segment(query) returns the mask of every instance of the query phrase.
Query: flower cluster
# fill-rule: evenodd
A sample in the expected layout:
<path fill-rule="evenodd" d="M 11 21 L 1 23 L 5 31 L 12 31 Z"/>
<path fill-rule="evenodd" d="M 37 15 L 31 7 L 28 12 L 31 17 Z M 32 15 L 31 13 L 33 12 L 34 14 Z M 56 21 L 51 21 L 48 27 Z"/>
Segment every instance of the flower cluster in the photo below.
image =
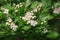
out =
<path fill-rule="evenodd" d="M 23 20 L 28 22 L 27 23 L 27 24 L 31 24 L 32 26 L 36 26 L 37 22 L 38 21 L 32 20 L 37 17 L 36 16 L 32 16 L 35 14 L 31 12 L 27 12 L 25 16 L 22 17 Z"/>
<path fill-rule="evenodd" d="M 12 8 L 14 8 L 16 13 L 17 11 L 18 13 L 18 8 L 22 7 L 24 5 L 21 3 L 17 4 L 17 5 L 14 3 Z"/>
<path fill-rule="evenodd" d="M 6 20 L 6 22 L 7 20 L 6 25 L 9 25 L 10 26 L 12 30 L 16 31 L 16 30 L 18 26 L 14 24 L 16 23 L 12 22 L 12 19 L 10 17 Z"/>
<path fill-rule="evenodd" d="M 51 38 L 55 38 L 55 39 L 59 36 L 58 31 L 57 31 L 60 23 L 59 24 L 60 20 L 59 22 L 60 19 L 57 20 L 55 19 L 60 17 L 59 12 L 60 14 L 60 4 L 57 0 L 57 3 L 53 1 L 52 2 L 54 3 L 51 4 L 51 0 L 47 1 L 49 0 L 39 0 L 41 1 L 37 0 L 33 1 L 35 0 L 24 0 L 16 1 L 18 0 L 15 0 L 11 1 L 9 3 L 9 1 L 6 3 L 4 4 L 3 2 L 3 6 L 0 2 L 1 6 L 0 4 L 0 33 L 1 37 L 0 36 L 1 40 L 9 40 L 10 39 L 11 40 L 15 38 L 16 37 L 19 37 L 20 36 L 20 39 L 24 40 L 31 40 L 29 39 L 34 40 L 38 40 L 39 37 L 39 40 L 48 40 L 46 39 L 50 40 L 50 38 L 53 39 Z M 8 37 L 6 38 L 7 35 L 5 34 L 8 34 Z M 2 39 L 3 35 L 4 37 L 4 39 Z M 12 31 L 9 30 L 10 28 L 11 30 Z M 19 39 L 19 38 L 18 38 L 15 40 Z M 14 38 L 12 37 L 15 36 Z"/>
<path fill-rule="evenodd" d="M 49 32 L 48 31 L 47 28 L 44 28 L 42 32 L 45 33 Z"/>
<path fill-rule="evenodd" d="M 40 10 L 42 6 L 42 3 L 41 3 L 35 7 L 31 12 L 36 12 Z"/>
<path fill-rule="evenodd" d="M 4 14 L 8 14 L 9 10 L 5 8 L 1 7 L 1 11 L 2 9 Z"/>
<path fill-rule="evenodd" d="M 28 22 L 26 23 L 29 24 L 33 26 L 36 26 L 38 22 L 32 19 L 35 19 L 36 17 L 34 14 L 34 12 L 36 12 L 41 9 L 42 5 L 41 2 L 37 7 L 36 5 L 36 9 L 35 7 L 31 12 L 27 12 L 25 16 L 22 17 L 23 20 Z"/>
<path fill-rule="evenodd" d="M 53 13 L 57 13 L 57 15 L 60 11 L 60 7 L 56 8 L 55 8 L 53 12 Z"/>

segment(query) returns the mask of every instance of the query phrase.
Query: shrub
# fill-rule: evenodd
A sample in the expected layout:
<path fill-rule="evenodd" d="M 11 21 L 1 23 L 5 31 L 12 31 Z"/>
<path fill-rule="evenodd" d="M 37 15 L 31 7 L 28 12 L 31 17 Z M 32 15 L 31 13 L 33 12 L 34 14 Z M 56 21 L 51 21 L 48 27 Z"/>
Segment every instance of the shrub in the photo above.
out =
<path fill-rule="evenodd" d="M 58 28 L 60 25 L 60 21 L 56 21 L 56 20 L 60 20 L 60 1 L 58 0 L 56 2 L 52 0 L 47 1 L 49 0 L 10 0 L 12 1 L 8 0 L 6 0 L 2 1 L 4 0 L 0 1 L 1 2 L 0 5 L 1 3 L 0 10 L 0 39 L 3 40 L 14 40 L 12 39 L 17 40 L 59 40 L 59 36 L 60 36 L 58 32 Z"/>

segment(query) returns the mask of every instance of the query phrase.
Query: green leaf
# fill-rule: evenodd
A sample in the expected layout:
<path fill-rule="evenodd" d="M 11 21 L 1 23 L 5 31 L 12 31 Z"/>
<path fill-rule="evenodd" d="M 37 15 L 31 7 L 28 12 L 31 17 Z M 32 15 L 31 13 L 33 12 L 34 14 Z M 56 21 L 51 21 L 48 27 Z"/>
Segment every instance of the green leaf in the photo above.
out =
<path fill-rule="evenodd" d="M 0 31 L 0 38 L 4 36 L 5 32 L 4 31 Z"/>
<path fill-rule="evenodd" d="M 3 6 L 3 7 L 7 9 L 12 10 L 11 5 L 12 4 L 7 4 Z"/>
<path fill-rule="evenodd" d="M 25 26 L 21 29 L 28 30 L 32 27 L 28 26 Z"/>
<path fill-rule="evenodd" d="M 53 18 L 54 17 L 48 14 L 42 13 L 44 14 L 40 14 L 40 19 L 43 21 L 49 20 Z"/>
<path fill-rule="evenodd" d="M 25 5 L 25 7 L 28 7 L 31 3 L 31 1 L 30 0 L 26 0 Z"/>
<path fill-rule="evenodd" d="M 48 34 L 47 37 L 50 38 L 56 38 L 60 35 L 56 32 L 52 32 Z"/>
<path fill-rule="evenodd" d="M 60 2 L 58 2 L 54 4 L 54 6 L 55 8 L 60 6 Z"/>
<path fill-rule="evenodd" d="M 31 8 L 35 8 L 38 4 L 40 2 L 35 1 L 33 2 L 32 3 Z"/>
<path fill-rule="evenodd" d="M 43 8 L 46 8 L 51 5 L 51 0 L 42 0 Z"/>
<path fill-rule="evenodd" d="M 7 16 L 0 11 L 0 21 L 4 20 L 2 19 L 6 20 Z"/>
<path fill-rule="evenodd" d="M 20 16 L 24 15 L 25 11 L 26 11 L 26 7 L 24 6 L 22 6 L 22 7 L 18 9 L 18 15 Z"/>

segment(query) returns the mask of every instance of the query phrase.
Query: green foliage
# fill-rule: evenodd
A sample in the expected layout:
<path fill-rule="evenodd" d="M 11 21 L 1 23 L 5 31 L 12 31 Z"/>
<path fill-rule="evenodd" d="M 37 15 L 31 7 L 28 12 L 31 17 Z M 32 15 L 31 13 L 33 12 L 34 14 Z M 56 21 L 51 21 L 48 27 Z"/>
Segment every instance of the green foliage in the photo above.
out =
<path fill-rule="evenodd" d="M 28 26 L 26 26 L 21 29 L 25 30 L 28 30 L 32 27 Z"/>
<path fill-rule="evenodd" d="M 52 33 L 48 33 L 50 34 L 46 37 L 50 38 L 54 38 L 54 39 L 58 37 L 60 35 L 56 32 L 50 32 Z"/>
<path fill-rule="evenodd" d="M 47 8 L 47 7 L 51 6 L 51 0 L 47 1 L 49 0 L 42 0 L 43 6 L 43 8 Z M 47 5 L 47 3 L 48 3 L 48 4 Z"/>
<path fill-rule="evenodd" d="M 25 6 L 27 7 L 32 3 L 30 2 L 32 1 L 28 0 L 24 3 L 26 3 Z"/>
<path fill-rule="evenodd" d="M 2 19 L 6 20 L 7 18 L 7 16 L 0 11 L 0 21 L 4 20 Z"/>
<path fill-rule="evenodd" d="M 0 7 L 0 38 L 2 40 L 51 40 L 49 39 L 54 40 L 55 39 L 60 40 L 56 38 L 59 38 L 60 38 L 59 35 L 60 37 L 60 34 L 58 32 L 58 28 L 56 27 L 60 26 L 60 22 L 59 24 L 60 21 L 57 20 L 60 20 L 60 14 L 56 13 L 53 13 L 54 9 L 60 7 L 60 2 L 59 1 L 55 2 L 53 2 L 53 5 L 51 0 L 0 0 L 0 3 L 1 7 L 2 7 L 9 10 L 8 14 L 4 14 L 4 10 L 3 9 L 2 11 Z M 35 13 L 32 15 L 37 17 L 34 19 L 31 18 L 29 21 L 32 20 L 37 21 L 37 25 L 36 26 L 32 26 L 34 23 L 30 25 L 31 21 L 29 24 L 27 23 L 28 21 L 22 19 L 24 16 L 25 18 L 25 16 L 27 12 Z M 16 23 L 14 24 L 18 26 L 16 29 L 16 31 L 15 31 L 11 29 L 15 29 L 11 27 L 11 25 L 6 25 L 6 21 L 7 22 L 9 23 L 7 20 L 9 17 L 12 19 L 12 22 L 10 22 L 10 24 L 13 23 Z M 28 18 L 29 14 L 28 16 L 24 19 Z M 37 9 L 37 13 L 36 10 L 33 9 Z M 42 7 L 39 7 L 40 6 Z M 56 18 L 58 19 L 55 19 Z M 55 21 L 56 20 L 58 21 Z M 2 39 L 3 38 L 5 39 Z"/>
<path fill-rule="evenodd" d="M 31 7 L 32 9 L 35 8 L 38 4 L 38 2 L 36 1 L 34 3 L 33 1 Z"/>

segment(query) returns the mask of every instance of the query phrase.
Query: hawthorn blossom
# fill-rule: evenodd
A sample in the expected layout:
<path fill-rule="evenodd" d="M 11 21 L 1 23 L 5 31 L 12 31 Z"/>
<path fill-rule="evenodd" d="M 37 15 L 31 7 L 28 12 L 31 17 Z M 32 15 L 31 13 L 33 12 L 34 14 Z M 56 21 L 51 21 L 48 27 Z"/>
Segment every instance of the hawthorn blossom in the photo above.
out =
<path fill-rule="evenodd" d="M 22 5 L 24 4 L 20 3 L 20 7 L 24 6 Z"/>
<path fill-rule="evenodd" d="M 29 24 L 32 26 L 36 26 L 37 25 L 37 21 L 33 20 L 30 20 L 26 23 Z"/>
<path fill-rule="evenodd" d="M 33 19 L 37 17 L 33 14 L 35 13 L 30 12 L 27 12 L 25 16 L 22 17 L 23 20 L 28 22 L 26 23 L 29 24 L 32 26 L 36 26 L 37 25 L 37 21 L 33 20 Z"/>
<path fill-rule="evenodd" d="M 35 8 L 31 11 L 36 12 L 37 12 L 37 8 Z"/>
<path fill-rule="evenodd" d="M 18 26 L 16 25 L 14 24 L 16 23 L 13 23 L 11 18 L 9 16 L 9 19 L 7 19 L 6 25 L 9 25 L 10 26 L 12 30 L 16 31 L 16 30 Z"/>
<path fill-rule="evenodd" d="M 60 6 L 59 8 L 55 8 L 53 11 L 53 13 L 59 13 L 60 11 Z"/>
<path fill-rule="evenodd" d="M 31 16 L 31 12 L 27 12 L 26 14 L 27 16 Z"/>
<path fill-rule="evenodd" d="M 31 11 L 32 12 L 36 12 L 41 9 L 42 5 L 42 3 L 38 4 L 40 5 L 36 5 L 38 6 Z"/>
<path fill-rule="evenodd" d="M 10 24 L 12 25 L 10 25 L 12 30 L 16 31 L 16 30 L 18 26 L 13 23 Z"/>
<path fill-rule="evenodd" d="M 13 3 L 13 7 L 14 6 L 17 4 Z"/>
<path fill-rule="evenodd" d="M 23 5 L 24 4 L 20 3 L 16 5 L 16 8 L 22 7 Z"/>
<path fill-rule="evenodd" d="M 16 25 L 12 22 L 11 25 L 12 26 Z"/>
<path fill-rule="evenodd" d="M 27 21 L 31 19 L 31 16 L 26 16 L 21 18 L 25 21 Z"/>
<path fill-rule="evenodd" d="M 47 28 L 44 28 L 42 32 L 45 33 L 49 32 L 48 31 Z"/>
<path fill-rule="evenodd" d="M 32 13 L 31 12 L 27 12 L 25 16 L 21 18 L 26 21 L 27 21 L 31 19 L 32 15 Z"/>
<path fill-rule="evenodd" d="M 42 6 L 42 3 L 41 3 L 37 6 L 37 10 L 40 10 Z"/>
<path fill-rule="evenodd" d="M 4 9 L 4 13 L 3 11 L 4 14 L 8 14 L 9 10 L 8 9 Z"/>
<path fill-rule="evenodd" d="M 42 3 L 40 3 L 37 7 L 37 8 L 42 7 Z"/>
<path fill-rule="evenodd" d="M 41 24 L 44 24 L 44 22 L 41 22 Z"/>
<path fill-rule="evenodd" d="M 6 20 L 9 22 L 12 22 L 12 19 L 10 17 Z"/>
<path fill-rule="evenodd" d="M 20 6 L 21 5 L 17 4 L 16 7 L 19 8 Z"/>
<path fill-rule="evenodd" d="M 28 23 L 26 24 L 30 24 L 30 20 L 26 22 Z"/>
<path fill-rule="evenodd" d="M 15 12 L 18 12 L 18 10 L 15 10 Z"/>
<path fill-rule="evenodd" d="M 30 23 L 32 26 L 36 26 L 37 25 L 37 21 L 31 20 Z"/>
<path fill-rule="evenodd" d="M 37 17 L 35 16 L 34 16 L 30 18 L 32 18 L 33 19 Z"/>
<path fill-rule="evenodd" d="M 2 9 L 4 14 L 8 14 L 9 10 L 2 7 L 1 6 L 1 11 Z"/>
<path fill-rule="evenodd" d="M 6 22 L 6 25 L 10 25 L 10 23 L 8 22 Z"/>

